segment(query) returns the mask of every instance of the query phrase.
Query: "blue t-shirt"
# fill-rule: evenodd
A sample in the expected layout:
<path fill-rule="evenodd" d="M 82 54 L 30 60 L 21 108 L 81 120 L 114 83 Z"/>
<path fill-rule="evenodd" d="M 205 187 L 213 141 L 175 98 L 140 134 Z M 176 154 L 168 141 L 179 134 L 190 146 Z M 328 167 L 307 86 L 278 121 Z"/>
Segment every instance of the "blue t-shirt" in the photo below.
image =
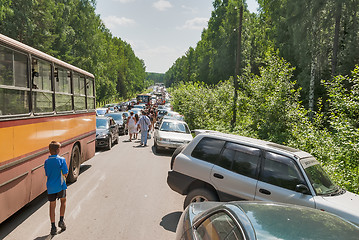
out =
<path fill-rule="evenodd" d="M 57 155 L 52 155 L 48 157 L 49 158 L 44 162 L 45 173 L 47 177 L 47 190 L 48 194 L 52 194 L 57 193 L 63 190 L 67 189 L 67 187 L 65 179 L 63 175 L 61 174 L 66 174 L 68 173 L 68 169 L 65 158 L 61 157 Z"/>

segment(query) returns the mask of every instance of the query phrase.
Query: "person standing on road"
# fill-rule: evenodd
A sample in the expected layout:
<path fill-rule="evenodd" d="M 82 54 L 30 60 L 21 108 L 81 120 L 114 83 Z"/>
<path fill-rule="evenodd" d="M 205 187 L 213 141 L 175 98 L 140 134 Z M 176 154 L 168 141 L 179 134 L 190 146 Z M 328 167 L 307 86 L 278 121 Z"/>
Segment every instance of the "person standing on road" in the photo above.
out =
<path fill-rule="evenodd" d="M 150 110 L 149 118 L 151 122 L 151 127 L 152 131 L 154 131 L 154 127 L 156 116 L 155 118 L 155 113 L 153 109 Z"/>
<path fill-rule="evenodd" d="M 129 136 L 129 141 L 132 141 L 132 134 L 133 136 L 136 132 L 136 121 L 134 116 L 133 116 L 134 114 L 131 110 L 130 115 L 127 120 L 127 125 Z"/>
<path fill-rule="evenodd" d="M 60 220 L 58 224 L 62 231 L 66 230 L 66 226 L 64 222 L 64 217 L 66 206 L 66 191 L 67 187 L 66 182 L 66 178 L 68 174 L 68 169 L 65 158 L 59 156 L 60 149 L 61 145 L 59 142 L 53 141 L 49 144 L 49 151 L 51 155 L 45 160 L 44 167 L 47 180 L 46 184 L 47 188 L 48 199 L 50 203 L 50 207 L 49 212 L 51 224 L 51 235 L 57 235 L 57 229 L 55 223 L 55 217 L 56 199 L 60 199 L 61 204 L 60 209 Z"/>
<path fill-rule="evenodd" d="M 138 130 L 140 127 L 141 131 L 141 143 L 140 145 L 145 147 L 146 145 L 147 147 L 147 143 L 148 131 L 150 130 L 151 126 L 151 122 L 149 118 L 147 116 L 147 112 L 143 111 L 142 114 L 142 115 L 138 122 Z"/>
<path fill-rule="evenodd" d="M 137 139 L 138 133 L 139 132 L 138 129 L 138 125 L 139 117 L 137 113 L 135 115 L 136 127 L 135 128 L 134 139 Z"/>

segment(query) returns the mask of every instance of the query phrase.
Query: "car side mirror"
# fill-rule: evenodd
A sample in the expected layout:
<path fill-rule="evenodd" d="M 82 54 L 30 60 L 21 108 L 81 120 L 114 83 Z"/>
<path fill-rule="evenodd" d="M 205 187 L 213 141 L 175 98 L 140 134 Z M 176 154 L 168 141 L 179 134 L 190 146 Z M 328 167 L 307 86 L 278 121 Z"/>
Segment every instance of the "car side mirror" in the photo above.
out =
<path fill-rule="evenodd" d="M 300 184 L 296 185 L 295 191 L 303 194 L 307 194 L 307 196 L 310 192 L 309 188 L 305 185 L 303 184 Z"/>

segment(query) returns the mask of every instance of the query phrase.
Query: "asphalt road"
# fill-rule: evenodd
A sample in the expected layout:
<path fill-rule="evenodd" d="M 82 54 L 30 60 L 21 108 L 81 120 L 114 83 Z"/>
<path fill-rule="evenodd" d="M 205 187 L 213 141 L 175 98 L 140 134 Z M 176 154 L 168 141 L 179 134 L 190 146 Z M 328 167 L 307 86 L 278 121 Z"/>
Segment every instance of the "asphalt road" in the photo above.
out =
<path fill-rule="evenodd" d="M 49 239 L 137 239 L 174 239 L 177 224 L 182 211 L 184 197 L 174 192 L 167 186 L 166 179 L 169 168 L 171 152 L 164 152 L 160 154 L 155 154 L 153 148 L 153 139 L 149 140 L 148 147 L 138 147 L 140 141 L 126 142 L 128 136 L 121 136 L 118 144 L 108 151 L 97 152 L 95 157 L 84 163 L 81 167 L 81 173 L 77 182 L 68 186 L 67 195 L 67 207 L 65 215 L 65 220 L 67 227 L 66 231 L 60 233 L 53 237 L 49 236 L 50 226 L 48 211 L 49 205 L 46 194 L 41 195 L 0 225 L 0 239 L 13 240 L 34 239 L 38 240 Z M 56 225 L 59 218 L 59 201 L 56 210 Z"/>

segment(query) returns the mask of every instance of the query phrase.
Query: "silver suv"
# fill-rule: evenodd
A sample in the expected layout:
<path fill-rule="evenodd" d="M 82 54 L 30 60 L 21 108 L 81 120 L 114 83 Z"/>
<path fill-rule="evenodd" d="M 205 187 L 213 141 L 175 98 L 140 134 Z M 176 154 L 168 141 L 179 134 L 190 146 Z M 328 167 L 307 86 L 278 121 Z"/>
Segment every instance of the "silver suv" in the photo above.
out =
<path fill-rule="evenodd" d="M 278 144 L 240 136 L 213 132 L 209 132 L 197 135 L 189 144 L 174 152 L 171 162 L 171 169 L 168 173 L 167 182 L 171 189 L 183 195 L 187 195 L 184 202 L 184 208 L 192 202 L 212 201 L 253 200 L 281 202 L 306 206 L 333 213 L 359 225 L 359 196 L 344 190 L 335 185 L 316 159 L 309 153 Z"/>

